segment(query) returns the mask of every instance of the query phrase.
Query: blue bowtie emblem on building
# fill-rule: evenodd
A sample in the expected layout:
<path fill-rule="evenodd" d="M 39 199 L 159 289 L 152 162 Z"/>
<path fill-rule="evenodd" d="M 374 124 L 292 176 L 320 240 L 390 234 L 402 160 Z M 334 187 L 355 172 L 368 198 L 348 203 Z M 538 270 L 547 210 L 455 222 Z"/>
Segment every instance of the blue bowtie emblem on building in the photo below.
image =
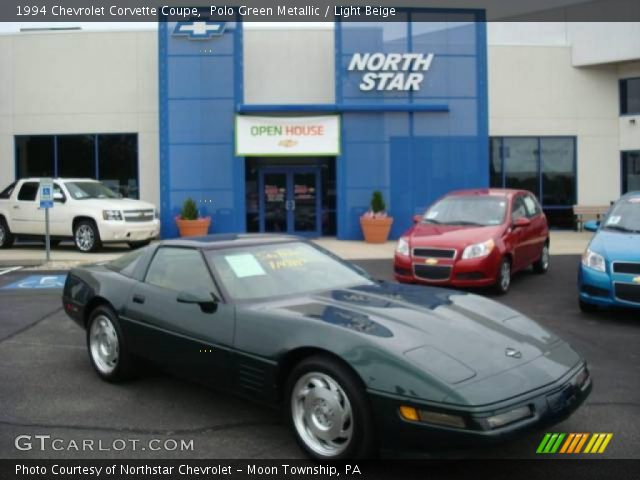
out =
<path fill-rule="evenodd" d="M 208 39 L 214 36 L 219 36 L 223 34 L 226 26 L 226 22 L 196 21 L 191 21 L 187 22 L 178 22 L 173 32 L 173 35 L 185 35 L 189 37 L 189 39 Z"/>

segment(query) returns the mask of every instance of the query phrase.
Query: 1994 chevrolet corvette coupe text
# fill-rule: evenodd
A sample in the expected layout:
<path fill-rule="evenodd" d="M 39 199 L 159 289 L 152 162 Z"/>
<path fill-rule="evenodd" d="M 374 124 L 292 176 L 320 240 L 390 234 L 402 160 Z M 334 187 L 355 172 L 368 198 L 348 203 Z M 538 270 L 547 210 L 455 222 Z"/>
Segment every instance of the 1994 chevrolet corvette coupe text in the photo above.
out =
<path fill-rule="evenodd" d="M 311 456 L 320 459 L 369 457 L 380 448 L 415 448 L 426 450 L 438 446 L 500 439 L 538 425 L 562 421 L 588 397 L 592 385 L 585 361 L 564 341 L 517 312 L 483 297 L 446 289 L 377 282 L 360 269 L 303 240 L 291 237 L 260 235 L 236 235 L 165 241 L 126 255 L 109 263 L 71 269 L 64 288 L 63 305 L 68 315 L 85 329 L 90 360 L 98 375 L 109 382 L 128 378 L 140 357 L 198 381 L 276 406 L 283 405 L 300 446 Z"/>

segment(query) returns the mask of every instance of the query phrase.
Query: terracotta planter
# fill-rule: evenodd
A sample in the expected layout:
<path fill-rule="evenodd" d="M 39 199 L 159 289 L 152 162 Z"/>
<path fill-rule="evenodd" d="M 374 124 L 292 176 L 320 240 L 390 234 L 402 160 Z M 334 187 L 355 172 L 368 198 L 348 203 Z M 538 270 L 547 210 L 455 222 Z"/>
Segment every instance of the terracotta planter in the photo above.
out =
<path fill-rule="evenodd" d="M 205 217 L 199 218 L 195 220 L 185 220 L 178 216 L 176 217 L 176 221 L 181 237 L 185 237 L 204 236 L 208 234 L 209 227 L 211 222 L 211 217 Z"/>
<path fill-rule="evenodd" d="M 393 219 L 392 217 L 386 217 L 384 218 L 361 218 L 360 221 L 365 240 L 368 243 L 385 243 L 388 238 Z"/>

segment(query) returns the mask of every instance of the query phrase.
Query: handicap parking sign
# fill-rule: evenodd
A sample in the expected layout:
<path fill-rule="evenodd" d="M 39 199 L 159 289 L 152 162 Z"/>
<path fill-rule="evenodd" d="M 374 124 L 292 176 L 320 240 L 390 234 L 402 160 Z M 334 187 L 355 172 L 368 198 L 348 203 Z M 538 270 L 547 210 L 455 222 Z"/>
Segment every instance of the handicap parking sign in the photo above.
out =
<path fill-rule="evenodd" d="M 66 278 L 66 275 L 31 275 L 1 288 L 3 289 L 63 289 Z"/>

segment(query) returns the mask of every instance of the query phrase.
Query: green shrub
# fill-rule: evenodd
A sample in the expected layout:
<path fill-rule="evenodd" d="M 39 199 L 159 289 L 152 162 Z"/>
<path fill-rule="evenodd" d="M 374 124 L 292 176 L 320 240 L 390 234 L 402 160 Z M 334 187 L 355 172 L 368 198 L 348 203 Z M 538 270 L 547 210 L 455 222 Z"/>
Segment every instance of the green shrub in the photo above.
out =
<path fill-rule="evenodd" d="M 378 191 L 374 191 L 372 197 L 370 204 L 371 210 L 374 214 L 381 213 L 386 211 L 386 204 L 385 204 L 382 192 Z"/>
<path fill-rule="evenodd" d="M 181 214 L 181 218 L 184 220 L 194 220 L 198 219 L 199 215 L 198 214 L 198 210 L 197 206 L 195 202 L 192 198 L 187 198 L 184 202 L 182 207 Z"/>

